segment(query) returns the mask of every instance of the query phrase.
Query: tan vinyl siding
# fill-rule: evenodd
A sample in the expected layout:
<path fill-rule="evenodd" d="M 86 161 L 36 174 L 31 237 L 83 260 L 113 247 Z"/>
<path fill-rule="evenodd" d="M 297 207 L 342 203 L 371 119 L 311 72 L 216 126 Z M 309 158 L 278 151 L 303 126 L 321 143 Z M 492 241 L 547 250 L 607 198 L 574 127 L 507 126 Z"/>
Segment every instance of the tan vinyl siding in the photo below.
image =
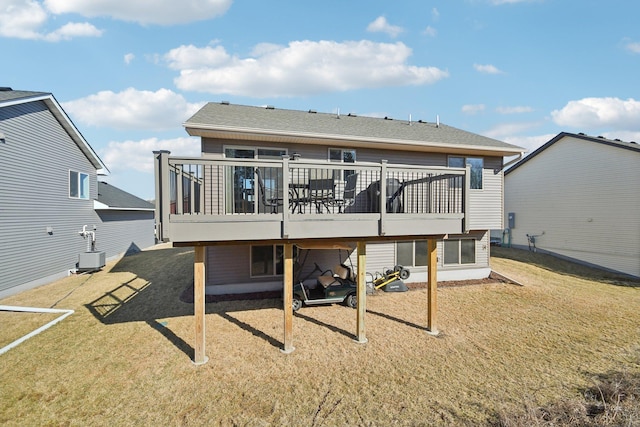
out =
<path fill-rule="evenodd" d="M 503 208 L 503 195 L 502 191 L 503 185 L 502 158 L 484 157 L 483 184 L 483 189 L 470 189 L 470 221 L 469 226 L 471 230 L 498 229 L 502 228 Z"/>
<path fill-rule="evenodd" d="M 512 244 L 527 247 L 527 234 L 539 236 L 536 243 L 538 248 L 600 266 L 640 277 L 640 198 L 637 193 L 640 180 L 640 156 L 637 152 L 591 141 L 586 141 L 570 137 L 564 137 L 506 176 L 505 213 L 515 212 L 515 227 L 512 231 Z"/>

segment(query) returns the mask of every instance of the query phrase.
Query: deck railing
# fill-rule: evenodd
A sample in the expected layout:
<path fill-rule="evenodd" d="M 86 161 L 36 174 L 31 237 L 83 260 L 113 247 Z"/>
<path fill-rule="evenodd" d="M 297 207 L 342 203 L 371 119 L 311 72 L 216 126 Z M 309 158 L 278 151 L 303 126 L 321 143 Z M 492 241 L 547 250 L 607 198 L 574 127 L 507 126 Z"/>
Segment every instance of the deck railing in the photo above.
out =
<path fill-rule="evenodd" d="M 399 221 L 416 221 L 416 227 L 426 220 L 433 225 L 437 220 L 458 221 L 458 232 L 467 231 L 465 226 L 469 176 L 469 169 L 388 164 L 385 160 L 380 163 L 334 163 L 284 158 L 277 160 L 245 159 L 219 159 L 172 157 L 165 151 L 156 152 L 156 218 L 158 238 L 165 241 L 191 241 L 197 234 L 198 223 L 204 231 L 204 224 L 221 224 L 225 227 L 216 235 L 203 236 L 203 241 L 219 238 L 223 240 L 233 239 L 232 224 L 244 224 L 234 232 L 237 240 L 252 240 L 253 229 L 262 238 L 289 238 L 338 237 L 352 225 L 356 235 L 368 234 L 384 235 L 389 224 L 395 221 L 394 233 L 409 234 L 409 228 L 398 227 Z M 255 227 L 255 223 L 271 224 L 274 228 L 268 236 Z M 312 231 L 313 227 L 330 227 L 334 225 L 335 231 Z M 357 224 L 362 221 L 377 224 L 375 229 Z M 429 234 L 430 230 L 414 230 L 414 234 Z M 436 232 L 442 232 L 443 227 L 436 227 Z M 273 222 L 278 222 L 278 234 Z"/>

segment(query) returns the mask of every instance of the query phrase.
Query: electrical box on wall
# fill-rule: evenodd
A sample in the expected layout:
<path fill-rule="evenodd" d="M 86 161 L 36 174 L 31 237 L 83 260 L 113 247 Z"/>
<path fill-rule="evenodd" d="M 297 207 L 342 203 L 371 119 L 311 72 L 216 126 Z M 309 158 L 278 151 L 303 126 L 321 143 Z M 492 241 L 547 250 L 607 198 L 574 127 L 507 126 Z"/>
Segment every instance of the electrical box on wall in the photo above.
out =
<path fill-rule="evenodd" d="M 509 214 L 508 212 L 508 228 L 512 229 L 515 228 L 515 214 L 514 212 L 510 212 Z"/>

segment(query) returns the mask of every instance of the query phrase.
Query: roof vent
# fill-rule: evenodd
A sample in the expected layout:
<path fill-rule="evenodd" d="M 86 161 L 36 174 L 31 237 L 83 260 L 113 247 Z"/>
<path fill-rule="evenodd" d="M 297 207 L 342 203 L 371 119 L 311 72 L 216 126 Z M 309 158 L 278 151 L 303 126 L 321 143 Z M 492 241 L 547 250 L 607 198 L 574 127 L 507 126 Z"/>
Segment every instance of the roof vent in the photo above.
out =
<path fill-rule="evenodd" d="M 384 119 L 387 120 L 393 120 L 393 119 L 387 116 L 385 116 Z"/>
<path fill-rule="evenodd" d="M 0 87 L 0 91 L 12 91 L 12 88 L 10 87 Z"/>
<path fill-rule="evenodd" d="M 635 141 L 630 141 L 631 144 L 637 144 L 637 142 Z"/>
<path fill-rule="evenodd" d="M 617 138 L 616 137 L 615 141 L 621 142 L 621 140 Z"/>
<path fill-rule="evenodd" d="M 604 137 L 600 135 L 601 136 L 599 136 L 596 138 L 603 139 L 604 139 Z"/>
<path fill-rule="evenodd" d="M 352 113 L 348 113 L 348 116 L 351 117 L 357 117 L 357 115 Z"/>
<path fill-rule="evenodd" d="M 272 105 L 268 105 L 267 104 L 266 109 L 270 109 L 272 110 L 276 108 Z"/>
<path fill-rule="evenodd" d="M 222 103 L 220 104 L 225 105 L 230 105 L 230 101 L 226 100 L 224 100 L 220 102 Z"/>
<path fill-rule="evenodd" d="M 578 135 L 586 136 L 585 135 L 585 133 L 581 132 L 579 132 Z"/>
<path fill-rule="evenodd" d="M 311 109 L 307 111 L 309 112 L 307 113 L 316 114 L 317 112 L 318 111 Z"/>

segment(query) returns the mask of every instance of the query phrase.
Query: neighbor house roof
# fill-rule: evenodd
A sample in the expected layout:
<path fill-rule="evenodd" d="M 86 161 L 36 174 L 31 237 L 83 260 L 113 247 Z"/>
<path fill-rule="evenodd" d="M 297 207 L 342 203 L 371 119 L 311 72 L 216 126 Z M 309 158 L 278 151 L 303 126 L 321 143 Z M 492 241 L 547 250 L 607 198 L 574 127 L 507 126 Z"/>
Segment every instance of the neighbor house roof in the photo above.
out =
<path fill-rule="evenodd" d="M 191 136 L 212 137 L 241 140 L 253 140 L 265 142 L 283 142 L 317 144 L 335 146 L 348 144 L 355 147 L 364 147 L 450 153 L 472 153 L 497 156 L 509 156 L 525 152 L 524 148 L 516 146 L 439 123 L 432 123 L 419 120 L 380 118 L 343 114 L 318 113 L 312 110 L 305 111 L 236 105 L 224 103 L 208 103 L 183 124 Z"/>
<path fill-rule="evenodd" d="M 109 171 L 104 163 L 78 130 L 51 93 L 43 92 L 16 90 L 6 87 L 0 87 L 0 108 L 37 101 L 43 101 L 54 116 L 80 149 L 90 161 L 99 173 L 105 173 Z"/>
<path fill-rule="evenodd" d="M 155 209 L 155 205 L 149 202 L 111 185 L 105 182 L 99 181 L 98 184 L 98 196 L 94 203 L 94 208 L 98 210 L 146 210 L 151 211 Z"/>
<path fill-rule="evenodd" d="M 510 168 L 505 171 L 505 175 L 507 175 L 526 163 L 557 142 L 566 137 L 570 137 L 586 141 L 605 145 L 617 149 L 629 150 L 640 153 L 640 146 L 635 142 L 626 142 L 619 139 L 608 139 L 601 136 L 593 137 L 595 136 L 589 136 L 583 133 L 573 134 L 575 133 L 561 132 L 549 141 L 537 149 Z"/>

